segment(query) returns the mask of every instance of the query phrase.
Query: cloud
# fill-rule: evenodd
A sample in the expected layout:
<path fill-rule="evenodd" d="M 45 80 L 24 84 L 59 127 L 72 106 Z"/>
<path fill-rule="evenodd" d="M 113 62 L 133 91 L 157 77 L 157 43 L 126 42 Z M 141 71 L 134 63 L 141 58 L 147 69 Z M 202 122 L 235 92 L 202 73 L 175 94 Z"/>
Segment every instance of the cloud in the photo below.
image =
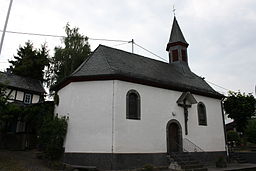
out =
<path fill-rule="evenodd" d="M 177 18 L 180 26 L 187 41 L 190 45 L 188 50 L 190 66 L 194 72 L 205 77 L 209 80 L 229 89 L 248 92 L 252 92 L 256 83 L 255 51 L 256 47 L 256 0 L 250 0 L 237 1 L 231 0 L 191 0 L 175 1 L 163 0 L 159 1 L 145 0 L 107 0 L 77 0 L 73 1 L 63 0 L 56 0 L 52 1 L 48 0 L 41 1 L 37 0 L 25 0 L 21 1 L 14 1 L 8 26 L 8 30 L 63 35 L 65 34 L 63 27 L 69 21 L 72 27 L 76 26 L 80 28 L 80 32 L 90 37 L 129 40 L 133 39 L 139 44 L 149 49 L 163 58 L 168 59 L 168 54 L 165 49 L 170 33 L 173 16 L 172 11 L 172 5 L 175 4 Z M 61 43 L 60 38 L 41 37 L 20 35 L 6 34 L 3 50 L 0 61 L 10 59 L 20 44 L 24 44 L 25 41 L 30 40 L 38 47 L 46 41 L 53 55 L 53 48 Z M 0 2 L 3 8 L 0 14 L 0 21 L 4 21 L 9 1 L 5 0 L 0 0 Z M 93 49 L 100 43 L 112 46 L 120 43 L 114 42 L 90 41 Z M 134 52 L 147 56 L 157 59 L 158 58 L 136 47 Z M 131 51 L 131 44 L 115 47 Z M 0 63 L 2 69 L 7 66 Z M 3 22 L 1 22 L 0 27 L 3 28 Z M 221 91 L 226 90 L 217 89 Z"/>

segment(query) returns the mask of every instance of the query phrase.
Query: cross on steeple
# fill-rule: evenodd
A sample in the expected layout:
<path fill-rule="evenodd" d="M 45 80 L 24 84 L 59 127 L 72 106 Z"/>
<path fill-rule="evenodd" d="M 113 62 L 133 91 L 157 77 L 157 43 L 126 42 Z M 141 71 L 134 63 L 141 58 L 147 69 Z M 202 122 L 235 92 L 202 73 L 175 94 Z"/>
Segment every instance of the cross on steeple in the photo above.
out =
<path fill-rule="evenodd" d="M 175 5 L 173 5 L 173 10 L 172 10 L 175 17 L 175 10 L 176 12 Z"/>

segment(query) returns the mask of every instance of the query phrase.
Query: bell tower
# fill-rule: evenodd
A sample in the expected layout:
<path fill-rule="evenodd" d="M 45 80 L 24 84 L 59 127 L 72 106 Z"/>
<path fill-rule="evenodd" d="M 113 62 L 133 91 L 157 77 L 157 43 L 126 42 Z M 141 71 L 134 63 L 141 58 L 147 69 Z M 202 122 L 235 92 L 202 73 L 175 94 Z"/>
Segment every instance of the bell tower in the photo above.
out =
<path fill-rule="evenodd" d="M 166 48 L 166 52 L 167 50 L 169 53 L 169 63 L 174 63 L 181 62 L 187 64 L 188 64 L 188 61 L 187 48 L 189 44 L 186 41 L 179 26 L 175 16 L 174 17 L 170 38 Z"/>

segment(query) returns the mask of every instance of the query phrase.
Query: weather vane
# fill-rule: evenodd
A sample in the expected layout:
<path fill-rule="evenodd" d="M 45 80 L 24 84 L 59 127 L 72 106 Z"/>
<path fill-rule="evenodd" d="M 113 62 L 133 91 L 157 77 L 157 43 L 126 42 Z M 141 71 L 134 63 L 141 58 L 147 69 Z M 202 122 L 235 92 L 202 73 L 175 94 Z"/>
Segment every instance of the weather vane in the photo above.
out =
<path fill-rule="evenodd" d="M 175 10 L 176 12 L 175 5 L 173 5 L 173 10 L 172 10 L 175 17 Z"/>

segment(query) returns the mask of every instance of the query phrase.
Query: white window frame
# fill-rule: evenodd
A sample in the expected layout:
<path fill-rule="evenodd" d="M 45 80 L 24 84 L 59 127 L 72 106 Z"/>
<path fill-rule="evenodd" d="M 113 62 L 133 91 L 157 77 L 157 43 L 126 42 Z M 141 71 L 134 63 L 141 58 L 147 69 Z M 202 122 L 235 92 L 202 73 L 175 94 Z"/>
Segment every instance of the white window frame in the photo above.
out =
<path fill-rule="evenodd" d="M 31 104 L 32 100 L 32 94 L 26 93 L 24 95 L 24 104 Z M 27 97 L 28 97 L 28 98 L 27 99 Z"/>

